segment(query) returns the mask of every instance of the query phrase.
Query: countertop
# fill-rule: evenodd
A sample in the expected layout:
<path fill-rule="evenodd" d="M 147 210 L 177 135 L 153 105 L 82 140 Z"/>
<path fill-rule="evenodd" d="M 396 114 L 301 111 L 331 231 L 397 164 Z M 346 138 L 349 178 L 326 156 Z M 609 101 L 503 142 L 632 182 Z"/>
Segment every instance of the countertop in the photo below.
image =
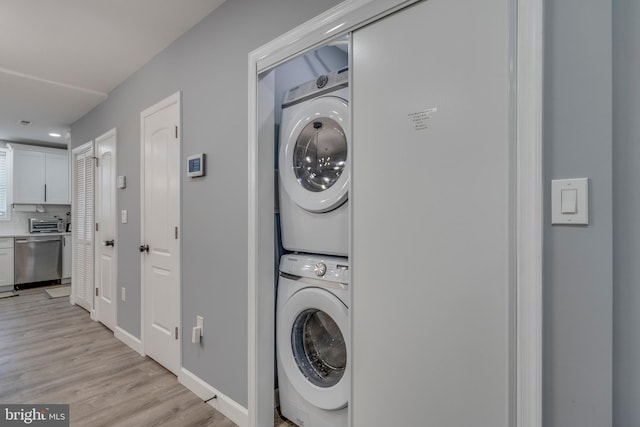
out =
<path fill-rule="evenodd" d="M 71 235 L 71 232 L 51 233 L 31 233 L 9 232 L 7 233 L 0 233 L 0 238 L 18 238 L 33 237 L 37 237 L 58 236 Z"/>

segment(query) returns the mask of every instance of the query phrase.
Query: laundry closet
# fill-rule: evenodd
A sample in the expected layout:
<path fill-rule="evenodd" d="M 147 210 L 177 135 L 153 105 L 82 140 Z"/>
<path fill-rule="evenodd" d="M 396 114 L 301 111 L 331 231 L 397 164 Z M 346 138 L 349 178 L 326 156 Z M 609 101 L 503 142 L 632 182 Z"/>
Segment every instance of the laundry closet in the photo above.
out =
<path fill-rule="evenodd" d="M 350 134 L 348 38 L 342 37 L 294 58 L 275 68 L 275 151 L 276 169 L 274 189 L 277 196 L 274 232 L 277 244 L 275 254 L 276 288 L 276 381 L 281 416 L 301 426 L 328 425 L 339 427 L 348 425 L 349 373 L 347 367 L 350 323 L 348 313 L 350 300 L 348 251 L 349 239 L 349 212 L 348 193 L 350 185 L 349 141 Z"/>
<path fill-rule="evenodd" d="M 256 52 L 255 100 L 250 153 L 250 296 L 249 424 L 266 426 L 274 403 L 269 394 L 277 384 L 281 414 L 297 425 L 307 427 L 414 425 L 514 425 L 514 336 L 514 161 L 513 24 L 510 6 L 503 2 L 453 2 L 431 0 L 389 13 L 379 1 L 381 19 L 333 22 L 333 27 L 314 21 L 317 31 L 295 30 L 281 38 L 280 47 Z"/>

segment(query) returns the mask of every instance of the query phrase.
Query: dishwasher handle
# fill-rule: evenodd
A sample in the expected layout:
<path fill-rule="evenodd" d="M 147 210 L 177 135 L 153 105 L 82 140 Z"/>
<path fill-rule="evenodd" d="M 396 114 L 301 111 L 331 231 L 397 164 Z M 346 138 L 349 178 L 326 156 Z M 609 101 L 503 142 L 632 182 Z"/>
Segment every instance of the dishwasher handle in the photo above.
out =
<path fill-rule="evenodd" d="M 31 243 L 44 242 L 61 241 L 60 237 L 53 237 L 55 238 L 42 239 L 44 238 L 30 239 L 15 239 L 15 243 Z"/>

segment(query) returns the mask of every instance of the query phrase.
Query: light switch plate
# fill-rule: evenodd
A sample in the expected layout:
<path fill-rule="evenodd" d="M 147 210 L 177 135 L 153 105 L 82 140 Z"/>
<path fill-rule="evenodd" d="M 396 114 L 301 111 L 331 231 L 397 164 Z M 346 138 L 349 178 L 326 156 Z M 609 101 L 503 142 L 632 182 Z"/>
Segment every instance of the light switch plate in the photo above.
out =
<path fill-rule="evenodd" d="M 128 211 L 126 210 L 121 210 L 121 222 L 122 224 L 126 224 L 128 221 Z"/>
<path fill-rule="evenodd" d="M 204 332 L 203 317 L 198 315 L 196 318 L 196 326 L 201 328 L 201 332 L 202 336 L 204 336 Z"/>
<path fill-rule="evenodd" d="M 552 180 L 551 202 L 552 210 L 552 225 L 564 224 L 577 225 L 588 225 L 589 218 L 588 211 L 588 178 L 578 178 L 576 179 L 570 179 Z"/>

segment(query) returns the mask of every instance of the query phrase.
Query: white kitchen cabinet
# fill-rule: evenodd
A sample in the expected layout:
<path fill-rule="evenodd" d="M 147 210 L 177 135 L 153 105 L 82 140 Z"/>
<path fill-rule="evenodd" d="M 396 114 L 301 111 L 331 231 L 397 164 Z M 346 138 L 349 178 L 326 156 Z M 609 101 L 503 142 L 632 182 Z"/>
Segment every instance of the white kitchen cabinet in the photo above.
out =
<path fill-rule="evenodd" d="M 66 150 L 61 153 L 45 153 L 45 174 L 46 196 L 45 203 L 52 204 L 70 204 L 69 173 L 69 158 Z"/>
<path fill-rule="evenodd" d="M 45 153 L 40 151 L 13 149 L 13 203 L 44 203 L 45 199 L 44 190 L 45 192 Z"/>
<path fill-rule="evenodd" d="M 66 150 L 38 148 L 23 148 L 12 145 L 13 151 L 13 203 L 18 204 L 70 204 L 69 173 L 68 155 Z"/>
<path fill-rule="evenodd" d="M 70 283 L 71 279 L 72 263 L 72 239 L 71 235 L 63 235 L 62 238 L 62 283 Z"/>
<path fill-rule="evenodd" d="M 0 291 L 8 291 L 13 289 L 14 281 L 14 255 L 13 238 L 0 238 Z"/>

